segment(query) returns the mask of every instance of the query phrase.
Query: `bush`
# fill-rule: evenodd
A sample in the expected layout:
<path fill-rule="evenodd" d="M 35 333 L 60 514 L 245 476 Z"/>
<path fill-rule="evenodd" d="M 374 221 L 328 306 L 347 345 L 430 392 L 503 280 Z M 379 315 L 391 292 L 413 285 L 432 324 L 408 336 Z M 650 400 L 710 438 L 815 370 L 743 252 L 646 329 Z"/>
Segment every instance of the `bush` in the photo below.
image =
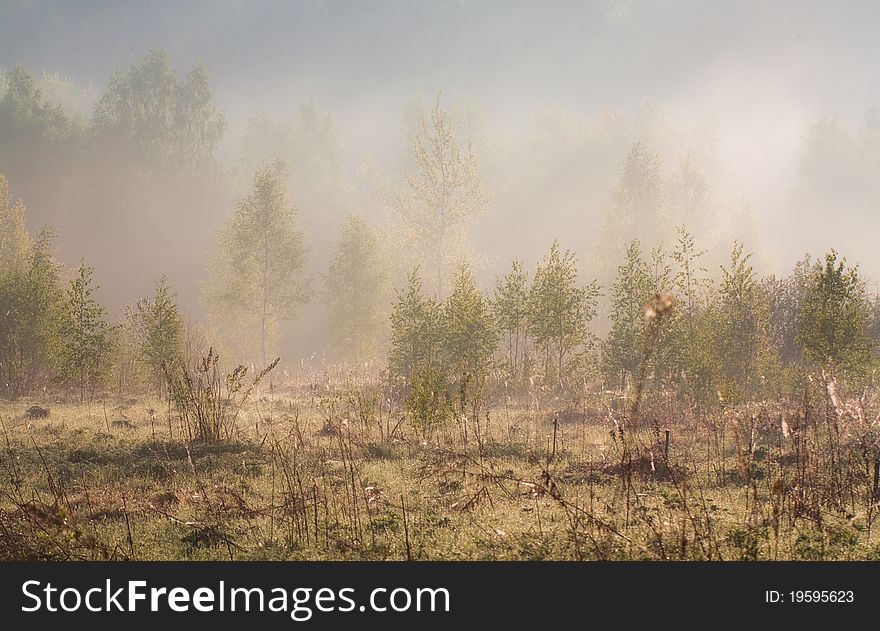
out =
<path fill-rule="evenodd" d="M 175 368 L 164 365 L 164 370 L 169 392 L 182 427 L 189 441 L 214 442 L 229 438 L 233 435 L 235 422 L 243 405 L 259 383 L 278 363 L 279 357 L 257 375 L 250 384 L 246 384 L 247 367 L 240 365 L 224 376 L 219 368 L 219 357 L 211 347 L 207 354 L 197 364 L 194 369 L 184 366 Z"/>

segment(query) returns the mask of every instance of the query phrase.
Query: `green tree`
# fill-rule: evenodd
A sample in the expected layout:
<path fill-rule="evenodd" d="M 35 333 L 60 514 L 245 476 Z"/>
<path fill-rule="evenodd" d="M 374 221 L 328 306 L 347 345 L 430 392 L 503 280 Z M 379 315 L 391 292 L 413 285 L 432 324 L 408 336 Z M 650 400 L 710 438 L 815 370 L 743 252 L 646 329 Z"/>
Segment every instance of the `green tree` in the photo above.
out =
<path fill-rule="evenodd" d="M 448 272 L 446 262 L 449 255 L 461 241 L 471 218 L 485 209 L 491 197 L 484 189 L 478 176 L 477 159 L 470 145 L 463 152 L 455 136 L 451 116 L 439 106 L 439 100 L 430 113 L 430 122 L 422 118 L 421 133 L 414 139 L 414 151 L 417 173 L 407 177 L 407 190 L 395 192 L 387 202 L 400 218 L 407 237 L 425 265 L 433 270 L 436 300 L 443 300 L 445 276 Z"/>
<path fill-rule="evenodd" d="M 338 244 L 325 279 L 330 316 L 332 340 L 337 356 L 362 360 L 372 356 L 377 352 L 385 333 L 387 294 L 387 272 L 376 237 L 360 217 L 351 216 L 342 228 Z"/>
<path fill-rule="evenodd" d="M 25 208 L 21 200 L 12 204 L 6 178 L 0 173 L 0 383 L 4 397 L 15 398 L 27 393 L 50 379 L 57 349 L 60 269 L 51 253 L 52 231 L 46 228 L 32 241 L 25 227 Z"/>
<path fill-rule="evenodd" d="M 23 66 L 18 65 L 8 77 L 8 88 L 0 101 L 0 146 L 4 153 L 13 151 L 24 152 L 33 157 L 36 149 L 51 149 L 56 153 L 69 142 L 73 127 L 60 106 L 49 102 L 44 95 L 36 78 Z"/>
<path fill-rule="evenodd" d="M 839 259 L 835 249 L 825 255 L 824 264 L 817 261 L 810 276 L 800 314 L 799 341 L 811 361 L 832 371 L 850 371 L 856 374 L 865 368 L 871 356 L 871 345 L 866 329 L 865 287 L 856 266 L 847 267 L 845 258 Z"/>
<path fill-rule="evenodd" d="M 680 226 L 677 231 L 677 241 L 672 253 L 672 257 L 678 268 L 673 278 L 673 282 L 678 298 L 678 310 L 684 322 L 685 333 L 689 336 L 693 334 L 695 317 L 705 299 L 705 295 L 709 286 L 709 280 L 706 275 L 706 269 L 700 265 L 699 260 L 706 254 L 705 250 L 697 249 L 694 238 L 684 226 Z"/>
<path fill-rule="evenodd" d="M 649 267 L 642 258 L 640 245 L 637 240 L 633 240 L 627 246 L 625 263 L 618 267 L 617 277 L 611 289 L 611 329 L 602 349 L 603 368 L 608 380 L 620 386 L 624 386 L 628 380 L 636 375 L 643 355 L 645 325 L 644 318 L 644 306 L 655 291 Z"/>
<path fill-rule="evenodd" d="M 558 242 L 554 242 L 547 258 L 537 266 L 529 297 L 529 333 L 537 348 L 543 354 L 545 377 L 555 372 L 560 385 L 563 379 L 565 360 L 579 349 L 584 349 L 591 340 L 588 325 L 595 315 L 599 290 L 597 282 L 593 281 L 585 287 L 578 286 L 576 257 L 570 250 L 560 255 Z"/>
<path fill-rule="evenodd" d="M 293 208 L 283 185 L 280 165 L 272 165 L 259 170 L 255 175 L 252 193 L 239 204 L 220 233 L 219 242 L 220 251 L 214 267 L 214 274 L 209 291 L 209 299 L 216 310 L 238 309 L 258 321 L 260 362 L 264 368 L 267 364 L 267 337 L 279 319 L 293 319 L 297 306 L 309 300 L 311 295 L 308 281 L 300 278 L 305 258 L 302 236 L 296 226 Z"/>
<path fill-rule="evenodd" d="M 12 201 L 6 176 L 0 173 L 0 271 L 8 272 L 15 271 L 21 271 L 26 264 L 30 247 L 30 241 L 27 231 L 25 219 L 25 207 L 21 200 Z"/>
<path fill-rule="evenodd" d="M 714 347 L 718 356 L 717 365 L 721 367 L 721 381 L 719 389 L 726 400 L 736 402 L 754 396 L 763 374 L 762 367 L 768 351 L 767 310 L 759 284 L 752 267 L 749 263 L 752 254 L 744 254 L 743 245 L 735 242 L 731 251 L 729 267 L 721 267 L 722 275 L 718 293 L 718 316 Z"/>
<path fill-rule="evenodd" d="M 413 270 L 410 275 L 406 287 L 398 291 L 396 300 L 391 313 L 391 337 L 389 353 L 389 370 L 393 379 L 401 380 L 406 384 L 412 384 L 421 369 L 436 368 L 439 364 L 441 312 L 438 303 L 431 298 L 426 298 L 423 293 L 422 282 L 417 270 Z"/>
<path fill-rule="evenodd" d="M 176 364 L 182 360 L 183 351 L 184 321 L 176 301 L 176 296 L 170 288 L 167 278 L 164 274 L 157 283 L 155 293 L 152 299 L 141 298 L 136 305 L 136 324 L 140 342 L 140 350 L 141 360 L 145 366 L 151 383 L 158 393 L 164 393 L 167 384 L 166 371 L 176 370 Z"/>
<path fill-rule="evenodd" d="M 803 350 L 798 341 L 801 311 L 807 292 L 813 266 L 810 255 L 806 256 L 797 262 L 792 273 L 781 279 L 771 275 L 762 280 L 763 293 L 768 306 L 768 332 L 772 346 L 776 349 L 782 366 L 786 367 L 800 364 L 803 358 Z"/>
<path fill-rule="evenodd" d="M 529 279 L 521 261 L 513 260 L 510 273 L 497 280 L 493 304 L 493 312 L 498 328 L 507 341 L 507 368 L 510 376 L 515 379 L 521 376 L 523 362 L 527 353 L 528 339 Z"/>
<path fill-rule="evenodd" d="M 489 371 L 491 360 L 497 346 L 497 333 L 492 316 L 489 302 L 478 289 L 469 266 L 465 262 L 460 267 L 453 280 L 453 291 L 444 303 L 442 309 L 442 344 L 443 364 L 457 385 L 462 413 L 468 401 L 475 406 L 479 405 Z"/>
<path fill-rule="evenodd" d="M 76 275 L 70 282 L 61 311 L 61 341 L 59 357 L 59 376 L 64 383 L 74 382 L 78 386 L 81 402 L 85 400 L 86 390 L 92 392 L 105 375 L 108 368 L 111 342 L 111 330 L 105 320 L 105 309 L 93 299 L 92 295 L 97 287 L 92 284 L 93 269 L 81 263 Z"/>

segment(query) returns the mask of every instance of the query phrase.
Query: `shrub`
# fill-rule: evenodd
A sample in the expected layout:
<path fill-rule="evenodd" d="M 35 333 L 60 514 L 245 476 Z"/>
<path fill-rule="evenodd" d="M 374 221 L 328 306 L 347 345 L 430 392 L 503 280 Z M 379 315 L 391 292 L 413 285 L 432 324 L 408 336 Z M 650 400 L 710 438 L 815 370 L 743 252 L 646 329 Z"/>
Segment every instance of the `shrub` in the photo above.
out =
<path fill-rule="evenodd" d="M 214 442 L 232 437 L 236 420 L 244 404 L 261 380 L 277 365 L 280 358 L 276 359 L 256 376 L 250 383 L 246 383 L 247 366 L 239 365 L 231 373 L 224 375 L 219 368 L 219 356 L 211 347 L 207 354 L 192 368 L 185 366 L 174 367 L 164 366 L 168 389 L 182 427 L 189 441 Z"/>

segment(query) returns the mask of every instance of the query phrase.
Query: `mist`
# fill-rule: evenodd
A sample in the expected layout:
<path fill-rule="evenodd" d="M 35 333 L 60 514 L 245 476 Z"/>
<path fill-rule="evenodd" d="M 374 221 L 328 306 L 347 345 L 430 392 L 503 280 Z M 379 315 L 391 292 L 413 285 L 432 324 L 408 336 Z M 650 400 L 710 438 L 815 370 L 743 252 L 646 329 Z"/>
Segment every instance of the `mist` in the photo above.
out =
<path fill-rule="evenodd" d="M 462 144 L 471 143 L 490 202 L 468 228 L 465 251 L 481 284 L 489 288 L 516 257 L 532 268 L 555 240 L 577 253 L 582 272 L 608 286 L 627 239 L 638 237 L 647 251 L 661 244 L 669 249 L 676 224 L 687 223 L 716 269 L 736 239 L 745 243 L 760 273 L 785 274 L 807 252 L 817 257 L 834 247 L 871 280 L 878 278 L 880 255 L 872 243 L 879 221 L 880 186 L 877 182 L 880 90 L 877 3 L 743 2 L 459 2 L 143 2 L 6 2 L 0 10 L 0 99 L 17 65 L 32 73 L 46 101 L 59 107 L 84 144 L 100 143 L 91 131 L 112 76 L 140 63 L 151 49 L 164 51 L 181 84 L 196 65 L 203 64 L 219 131 L 215 145 L 205 144 L 210 169 L 188 179 L 177 172 L 157 187 L 154 180 L 133 181 L 128 171 L 145 172 L 143 156 L 125 147 L 84 167 L 78 152 L 50 140 L 28 154 L 13 146 L 18 131 L 0 129 L 0 172 L 7 174 L 13 197 L 25 200 L 30 231 L 52 224 L 60 261 L 71 268 L 83 257 L 95 267 L 102 300 L 112 312 L 150 292 L 159 275 L 167 273 L 187 312 L 203 315 L 202 293 L 218 229 L 250 188 L 256 168 L 268 161 L 283 158 L 307 253 L 306 273 L 318 289 L 345 219 L 355 213 L 381 234 L 392 234 L 396 220 L 383 192 L 401 187 L 413 168 L 412 145 L 422 117 L 437 103 L 450 112 Z M 700 182 L 700 202 L 659 221 L 637 219 L 636 228 L 607 233 L 625 158 L 637 142 L 655 154 L 664 179 L 674 182 L 686 163 Z M 319 294 L 278 334 L 289 359 L 324 351 L 328 332 Z"/>

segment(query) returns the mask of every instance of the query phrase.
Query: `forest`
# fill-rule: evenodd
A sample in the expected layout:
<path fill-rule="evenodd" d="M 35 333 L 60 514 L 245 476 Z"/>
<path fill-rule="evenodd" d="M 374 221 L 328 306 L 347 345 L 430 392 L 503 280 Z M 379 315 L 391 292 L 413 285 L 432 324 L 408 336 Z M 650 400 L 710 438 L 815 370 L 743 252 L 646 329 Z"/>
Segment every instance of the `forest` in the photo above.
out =
<path fill-rule="evenodd" d="M 785 154 L 792 165 L 748 166 L 762 150 L 740 153 L 714 124 L 640 97 L 634 107 L 588 111 L 536 107 L 513 132 L 499 128 L 492 104 L 439 90 L 392 94 L 383 123 L 341 115 L 305 94 L 275 113 L 262 110 L 259 93 L 226 115 L 207 62 L 182 63 L 164 48 L 147 48 L 94 84 L 27 65 L 0 49 L 0 559 L 417 559 L 696 560 L 877 559 L 880 551 L 875 523 L 880 502 L 880 296 L 872 237 L 880 195 L 880 112 L 868 101 L 854 117 L 827 111 L 803 120 Z M 637 9 L 599 3 L 608 30 L 649 19 Z"/>

